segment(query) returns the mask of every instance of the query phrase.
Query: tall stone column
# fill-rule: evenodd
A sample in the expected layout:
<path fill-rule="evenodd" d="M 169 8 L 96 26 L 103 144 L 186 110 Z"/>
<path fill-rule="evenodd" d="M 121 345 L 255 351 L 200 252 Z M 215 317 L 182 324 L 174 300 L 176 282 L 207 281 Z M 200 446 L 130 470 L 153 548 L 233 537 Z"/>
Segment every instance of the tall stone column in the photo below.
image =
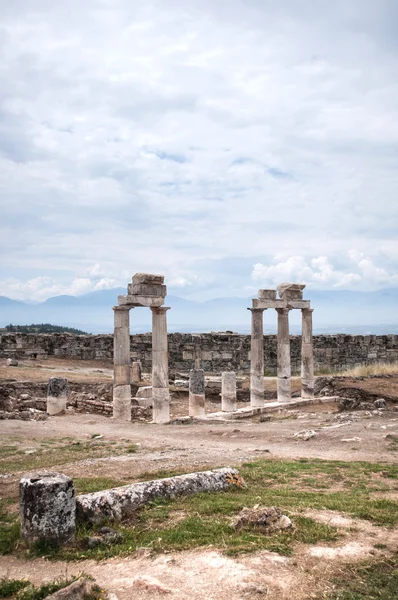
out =
<path fill-rule="evenodd" d="M 166 312 L 170 307 L 152 307 L 152 389 L 153 413 L 153 423 L 168 423 L 170 420 L 170 404 L 169 387 L 168 364 L 168 354 L 167 323 Z"/>
<path fill-rule="evenodd" d="M 131 421 L 131 397 L 130 374 L 131 370 L 130 361 L 130 337 L 129 308 L 119 306 L 113 307 L 114 313 L 114 373 L 113 396 L 113 417 L 119 419 L 126 421 Z"/>
<path fill-rule="evenodd" d="M 278 318 L 277 349 L 277 398 L 279 402 L 289 402 L 291 399 L 291 366 L 290 349 L 289 326 L 289 308 L 277 308 Z"/>
<path fill-rule="evenodd" d="M 251 333 L 251 359 L 250 382 L 250 403 L 252 407 L 262 407 L 264 404 L 264 350 L 263 327 L 263 313 L 265 309 L 257 308 L 250 308 L 252 316 Z"/>
<path fill-rule="evenodd" d="M 314 371 L 313 350 L 312 327 L 312 315 L 313 309 L 302 309 L 302 338 L 301 361 L 301 376 L 302 380 L 301 385 L 301 394 L 302 398 L 312 398 L 314 395 Z"/>

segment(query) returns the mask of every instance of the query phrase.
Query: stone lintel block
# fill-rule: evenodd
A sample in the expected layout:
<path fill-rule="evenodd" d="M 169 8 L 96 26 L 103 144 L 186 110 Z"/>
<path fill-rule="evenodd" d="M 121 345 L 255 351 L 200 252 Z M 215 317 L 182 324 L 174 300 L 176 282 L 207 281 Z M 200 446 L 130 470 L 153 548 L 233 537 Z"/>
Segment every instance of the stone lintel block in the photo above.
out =
<path fill-rule="evenodd" d="M 280 298 L 286 300 L 301 300 L 303 295 L 303 289 L 306 287 L 305 284 L 287 283 L 283 283 L 277 286 L 278 293 Z"/>
<path fill-rule="evenodd" d="M 258 291 L 258 298 L 261 300 L 276 300 L 276 290 L 270 289 L 261 289 L 259 290 Z"/>
<path fill-rule="evenodd" d="M 287 300 L 287 308 L 292 309 L 309 309 L 310 307 L 310 301 L 308 300 Z"/>
<path fill-rule="evenodd" d="M 253 299 L 252 302 L 252 308 L 265 309 L 263 310 L 267 309 L 286 308 L 287 306 L 286 301 L 279 299 L 275 300 L 271 300 Z"/>
<path fill-rule="evenodd" d="M 167 288 L 165 285 L 145 284 L 128 284 L 128 295 L 145 296 L 161 296 L 165 297 L 167 294 Z"/>
<path fill-rule="evenodd" d="M 159 274 L 137 273 L 132 276 L 132 283 L 135 285 L 143 284 L 156 285 L 164 285 L 164 276 Z"/>
<path fill-rule="evenodd" d="M 128 295 L 124 296 L 118 296 L 118 302 L 119 306 L 124 306 L 133 308 L 136 307 L 161 307 L 164 303 L 164 297 L 160 296 L 139 296 Z"/>

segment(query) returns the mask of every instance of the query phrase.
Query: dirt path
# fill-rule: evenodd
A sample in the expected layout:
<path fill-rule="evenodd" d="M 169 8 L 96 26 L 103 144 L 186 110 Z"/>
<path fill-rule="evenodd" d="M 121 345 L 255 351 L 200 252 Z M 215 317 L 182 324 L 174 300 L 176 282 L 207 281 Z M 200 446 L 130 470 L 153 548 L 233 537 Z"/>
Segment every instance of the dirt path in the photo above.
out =
<path fill-rule="evenodd" d="M 7 445 L 18 439 L 33 448 L 44 440 L 70 437 L 89 441 L 95 433 L 110 441 L 125 438 L 138 445 L 138 453 L 101 458 L 84 458 L 55 468 L 74 477 L 108 476 L 117 479 L 133 480 L 144 473 L 157 474 L 162 470 L 183 469 L 187 471 L 220 466 L 235 465 L 260 458 L 279 459 L 313 458 L 397 463 L 397 451 L 391 448 L 391 436 L 398 436 L 398 412 L 391 410 L 373 414 L 362 411 L 349 416 L 339 415 L 335 404 L 331 403 L 294 410 L 287 409 L 267 422 L 238 421 L 231 423 L 154 426 L 144 423 L 121 423 L 106 417 L 84 414 L 71 414 L 42 421 L 0 421 L 0 443 Z M 95 577 L 99 584 L 116 593 L 119 600 L 155 598 L 164 595 L 171 599 L 219 600 L 270 597 L 276 600 L 304 600 L 319 592 L 324 592 L 327 580 L 340 564 L 381 554 L 375 545 L 388 545 L 388 551 L 398 549 L 398 531 L 370 525 L 330 511 L 311 511 L 311 518 L 332 524 L 342 530 L 343 536 L 338 543 L 321 546 L 301 546 L 292 559 L 264 551 L 234 559 L 225 556 L 214 548 L 150 557 L 150 549 L 143 549 L 126 558 L 111 559 L 103 562 L 87 561 L 76 563 L 50 562 L 43 559 L 25 562 L 14 557 L 0 557 L 0 576 L 25 577 L 36 583 L 62 575 L 77 574 L 83 570 Z M 3 474 L 0 478 L 0 496 L 12 488 L 16 494 L 19 474 Z M 296 438 L 294 434 L 303 430 L 314 430 L 316 435 L 307 441 Z M 109 375 L 90 372 L 86 375 L 101 379 Z M 396 500 L 397 490 L 391 490 L 391 499 Z M 40 377 L 48 378 L 48 371 Z"/>
<path fill-rule="evenodd" d="M 325 591 L 327 582 L 344 561 L 353 562 L 382 555 L 380 550 L 375 549 L 375 545 L 381 542 L 392 550 L 398 549 L 398 532 L 375 527 L 357 519 L 348 519 L 330 511 L 309 511 L 309 515 L 317 521 L 332 523 L 339 528 L 343 538 L 339 544 L 312 546 L 301 546 L 293 559 L 266 551 L 236 558 L 230 558 L 213 549 L 165 554 L 151 558 L 149 549 L 141 549 L 131 557 L 110 559 L 106 561 L 52 562 L 42 559 L 27 562 L 16 558 L 0 557 L 0 577 L 27 578 L 35 584 L 41 584 L 44 580 L 77 575 L 83 571 L 94 577 L 100 586 L 116 594 L 119 600 L 142 600 L 166 595 L 171 600 L 220 600 L 256 598 L 266 596 L 278 600 L 303 600 Z"/>

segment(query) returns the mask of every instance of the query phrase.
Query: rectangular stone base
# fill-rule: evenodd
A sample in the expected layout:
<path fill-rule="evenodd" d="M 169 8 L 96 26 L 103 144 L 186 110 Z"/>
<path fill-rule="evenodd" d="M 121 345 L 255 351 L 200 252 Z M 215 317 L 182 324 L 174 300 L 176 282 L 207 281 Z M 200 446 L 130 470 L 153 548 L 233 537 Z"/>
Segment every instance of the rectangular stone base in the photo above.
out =
<path fill-rule="evenodd" d="M 321 397 L 310 399 L 297 398 L 287 403 L 283 403 L 276 401 L 268 402 L 262 407 L 251 407 L 249 406 L 230 413 L 222 412 L 221 411 L 207 414 L 203 416 L 191 417 L 180 417 L 172 421 L 172 423 L 185 423 L 191 421 L 209 422 L 213 421 L 217 422 L 222 421 L 228 422 L 252 417 L 255 416 L 279 411 L 285 409 L 300 408 L 301 406 L 321 404 L 329 402 L 337 402 L 340 398 L 337 396 L 330 396 L 326 397 Z"/>

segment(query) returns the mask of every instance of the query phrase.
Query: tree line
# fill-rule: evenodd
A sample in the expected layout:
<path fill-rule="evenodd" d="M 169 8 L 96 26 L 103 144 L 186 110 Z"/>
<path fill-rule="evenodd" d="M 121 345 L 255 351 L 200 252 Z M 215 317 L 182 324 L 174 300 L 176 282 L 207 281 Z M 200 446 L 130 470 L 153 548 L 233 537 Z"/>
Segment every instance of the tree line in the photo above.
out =
<path fill-rule="evenodd" d="M 55 325 L 47 323 L 40 323 L 42 324 L 20 325 L 14 325 L 12 324 L 6 325 L 5 329 L 9 332 L 24 333 L 68 333 L 80 335 L 88 335 L 88 333 L 79 329 L 63 326 Z"/>

